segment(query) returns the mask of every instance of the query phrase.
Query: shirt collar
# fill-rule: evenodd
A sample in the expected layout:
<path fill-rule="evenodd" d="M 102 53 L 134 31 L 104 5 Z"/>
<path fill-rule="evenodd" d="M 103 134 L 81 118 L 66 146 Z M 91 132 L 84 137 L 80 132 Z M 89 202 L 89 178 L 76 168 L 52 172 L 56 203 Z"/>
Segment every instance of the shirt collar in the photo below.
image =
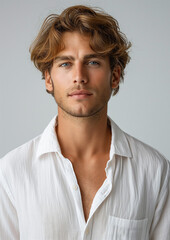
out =
<path fill-rule="evenodd" d="M 55 127 L 57 122 L 57 116 L 53 117 L 53 118 L 45 129 L 41 136 L 40 135 L 40 140 L 38 146 L 37 153 L 37 157 L 39 157 L 44 154 L 54 152 L 61 152 L 61 150 L 58 141 L 57 136 L 55 131 Z"/>
<path fill-rule="evenodd" d="M 112 135 L 110 151 L 110 159 L 112 159 L 114 154 L 126 157 L 132 157 L 132 152 L 130 148 L 129 143 L 127 139 L 127 134 L 121 130 L 113 120 L 109 117 L 108 118 L 110 122 Z"/>
<path fill-rule="evenodd" d="M 59 152 L 61 155 L 61 150 L 59 145 L 55 130 L 55 127 L 57 123 L 57 116 L 55 116 L 50 122 L 40 137 L 40 141 L 38 145 L 37 153 L 37 157 L 39 157 L 44 154 L 52 152 Z M 132 153 L 125 133 L 118 127 L 110 117 L 108 117 L 111 126 L 112 136 L 110 151 L 110 158 L 111 160 L 114 154 L 127 157 L 132 157 Z"/>

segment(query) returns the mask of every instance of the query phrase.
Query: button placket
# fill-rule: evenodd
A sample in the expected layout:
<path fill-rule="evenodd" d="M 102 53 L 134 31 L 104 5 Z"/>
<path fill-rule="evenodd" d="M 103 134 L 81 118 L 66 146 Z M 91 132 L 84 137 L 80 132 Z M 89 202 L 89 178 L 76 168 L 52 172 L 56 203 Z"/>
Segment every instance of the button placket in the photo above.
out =
<path fill-rule="evenodd" d="M 77 180 L 72 164 L 69 159 L 65 159 L 65 169 L 67 181 L 71 191 L 72 192 L 75 203 L 76 210 L 77 214 L 78 215 L 80 219 L 79 218 L 80 229 L 83 229 L 85 225 L 85 223 L 83 209 L 81 198 L 81 195 L 79 187 Z"/>

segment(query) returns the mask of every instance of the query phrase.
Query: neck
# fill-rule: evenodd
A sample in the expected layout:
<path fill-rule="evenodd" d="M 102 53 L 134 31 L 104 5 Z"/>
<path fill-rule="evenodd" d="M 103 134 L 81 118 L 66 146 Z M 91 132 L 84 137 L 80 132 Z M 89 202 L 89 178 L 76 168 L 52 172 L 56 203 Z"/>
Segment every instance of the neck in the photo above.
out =
<path fill-rule="evenodd" d="M 79 159 L 83 160 L 90 159 L 94 158 L 95 156 L 107 154 L 109 153 L 111 138 L 111 132 L 109 124 L 108 126 L 107 113 L 107 108 L 93 116 L 89 117 L 75 117 L 71 116 L 64 112 L 59 109 L 58 114 L 58 124 L 56 130 L 57 136 L 63 156 L 72 159 Z"/>

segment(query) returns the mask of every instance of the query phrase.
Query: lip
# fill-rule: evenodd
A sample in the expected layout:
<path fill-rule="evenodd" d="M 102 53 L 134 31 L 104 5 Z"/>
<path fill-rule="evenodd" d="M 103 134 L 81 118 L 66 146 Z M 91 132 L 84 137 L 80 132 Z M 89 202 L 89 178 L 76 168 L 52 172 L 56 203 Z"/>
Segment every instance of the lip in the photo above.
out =
<path fill-rule="evenodd" d="M 72 92 L 67 96 L 75 97 L 73 96 L 80 96 L 78 97 L 83 96 L 81 97 L 85 96 L 84 97 L 92 95 L 92 93 L 86 90 L 76 90 Z"/>

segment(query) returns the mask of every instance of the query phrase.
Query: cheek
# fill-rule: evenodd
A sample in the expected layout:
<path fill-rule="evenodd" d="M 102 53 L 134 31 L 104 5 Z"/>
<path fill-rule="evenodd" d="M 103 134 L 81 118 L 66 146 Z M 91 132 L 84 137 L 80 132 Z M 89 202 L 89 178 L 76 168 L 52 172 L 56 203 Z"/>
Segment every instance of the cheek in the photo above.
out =
<path fill-rule="evenodd" d="M 62 74 L 59 72 L 60 73 L 51 74 L 51 77 L 53 81 L 54 87 L 54 88 L 56 91 L 61 90 L 66 88 L 68 84 L 67 83 L 68 77 L 65 76 L 67 75 Z"/>
<path fill-rule="evenodd" d="M 111 87 L 112 79 L 111 80 L 111 75 L 105 72 L 100 71 L 100 72 L 95 73 L 95 72 L 91 75 L 92 83 L 93 83 L 97 86 L 95 87 L 101 88 L 108 89 L 106 88 Z"/>

